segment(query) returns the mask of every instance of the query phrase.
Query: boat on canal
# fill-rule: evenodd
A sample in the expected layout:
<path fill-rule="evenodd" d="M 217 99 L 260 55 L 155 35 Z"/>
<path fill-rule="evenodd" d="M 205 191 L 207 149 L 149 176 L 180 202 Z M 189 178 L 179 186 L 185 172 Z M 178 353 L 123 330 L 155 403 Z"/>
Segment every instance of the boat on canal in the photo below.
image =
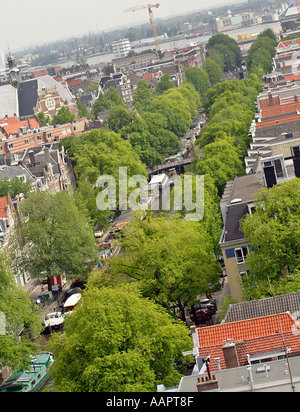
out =
<path fill-rule="evenodd" d="M 45 384 L 50 378 L 49 371 L 50 366 L 54 363 L 54 358 L 53 354 L 49 352 L 41 353 L 31 356 L 31 362 L 25 370 L 17 370 L 12 373 L 0 386 L 0 392 L 39 392 Z"/>
<path fill-rule="evenodd" d="M 65 320 L 65 315 L 61 312 L 52 312 L 45 315 L 44 322 L 45 329 L 52 330 L 61 329 L 59 328 L 63 327 Z"/>

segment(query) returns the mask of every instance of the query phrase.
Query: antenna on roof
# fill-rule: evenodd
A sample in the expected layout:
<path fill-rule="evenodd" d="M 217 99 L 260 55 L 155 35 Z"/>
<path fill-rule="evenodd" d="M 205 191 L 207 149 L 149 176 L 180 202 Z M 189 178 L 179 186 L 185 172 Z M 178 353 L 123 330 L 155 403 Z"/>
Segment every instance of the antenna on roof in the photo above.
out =
<path fill-rule="evenodd" d="M 285 344 L 283 332 L 279 314 L 277 310 L 276 309 L 279 324 L 280 328 L 281 335 L 283 343 L 283 345 L 287 362 L 291 384 L 293 392 L 295 392 L 295 387 L 293 382 L 291 370 L 289 360 L 288 353 Z M 273 298 L 275 297 L 273 292 L 272 289 L 270 281 L 269 276 L 267 276 L 271 294 L 272 294 Z M 276 306 L 276 302 L 274 302 L 275 304 Z"/>

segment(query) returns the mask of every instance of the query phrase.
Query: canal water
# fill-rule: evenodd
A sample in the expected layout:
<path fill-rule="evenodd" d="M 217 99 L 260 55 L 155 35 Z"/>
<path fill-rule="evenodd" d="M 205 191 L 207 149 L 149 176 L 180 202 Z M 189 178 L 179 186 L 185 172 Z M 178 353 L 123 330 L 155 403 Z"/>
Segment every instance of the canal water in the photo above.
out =
<path fill-rule="evenodd" d="M 268 28 L 270 28 L 277 34 L 279 34 L 281 30 L 281 24 L 278 20 L 277 22 L 267 23 L 259 25 L 255 25 L 248 27 L 231 30 L 223 32 L 223 34 L 227 35 L 237 40 L 238 35 L 242 34 L 242 35 L 254 33 L 258 34 L 262 32 Z M 195 43 L 200 44 L 206 44 L 211 36 L 201 36 L 200 38 L 190 39 L 175 40 L 160 44 L 161 51 L 168 51 L 185 47 Z M 111 62 L 114 58 L 114 53 L 108 53 L 87 58 L 87 62 L 90 66 L 94 66 Z M 155 44 L 149 45 L 140 47 L 134 49 L 137 53 L 146 50 L 155 48 Z M 74 61 L 69 61 L 61 64 L 62 67 L 69 67 L 77 63 Z"/>

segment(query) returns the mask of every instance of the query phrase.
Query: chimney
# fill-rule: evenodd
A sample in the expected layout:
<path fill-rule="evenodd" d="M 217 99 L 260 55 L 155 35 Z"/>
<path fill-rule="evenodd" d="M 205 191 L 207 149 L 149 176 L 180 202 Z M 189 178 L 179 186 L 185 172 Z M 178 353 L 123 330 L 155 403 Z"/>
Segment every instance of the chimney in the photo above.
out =
<path fill-rule="evenodd" d="M 215 358 L 215 361 L 217 365 L 218 371 L 222 371 L 221 370 L 220 358 Z"/>
<path fill-rule="evenodd" d="M 222 348 L 226 366 L 227 369 L 239 367 L 240 366 L 236 349 L 236 346 L 232 339 L 227 339 L 227 344 L 225 340 L 223 345 Z"/>
<path fill-rule="evenodd" d="M 51 163 L 51 159 L 50 152 L 48 147 L 44 147 L 44 149 L 45 159 L 46 163 Z"/>
<path fill-rule="evenodd" d="M 212 377 L 210 380 L 207 376 L 205 377 L 197 378 L 197 390 L 198 392 L 202 392 L 214 390 L 219 389 L 218 381 L 215 376 L 216 375 L 212 375 Z"/>
<path fill-rule="evenodd" d="M 31 164 L 33 167 L 35 164 L 35 158 L 34 153 L 31 149 L 31 151 L 29 151 L 29 156 Z"/>
<path fill-rule="evenodd" d="M 268 92 L 268 97 L 270 106 L 273 106 L 273 97 L 271 92 Z"/>

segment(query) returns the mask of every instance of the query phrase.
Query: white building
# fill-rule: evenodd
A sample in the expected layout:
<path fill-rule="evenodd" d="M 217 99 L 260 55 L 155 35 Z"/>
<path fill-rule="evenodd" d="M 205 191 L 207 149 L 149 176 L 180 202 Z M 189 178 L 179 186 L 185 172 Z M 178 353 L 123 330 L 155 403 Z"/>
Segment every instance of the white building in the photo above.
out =
<path fill-rule="evenodd" d="M 125 58 L 128 54 L 131 49 L 130 43 L 128 39 L 120 39 L 120 40 L 112 42 L 111 44 L 113 49 L 114 57 L 116 59 L 118 59 Z"/>

